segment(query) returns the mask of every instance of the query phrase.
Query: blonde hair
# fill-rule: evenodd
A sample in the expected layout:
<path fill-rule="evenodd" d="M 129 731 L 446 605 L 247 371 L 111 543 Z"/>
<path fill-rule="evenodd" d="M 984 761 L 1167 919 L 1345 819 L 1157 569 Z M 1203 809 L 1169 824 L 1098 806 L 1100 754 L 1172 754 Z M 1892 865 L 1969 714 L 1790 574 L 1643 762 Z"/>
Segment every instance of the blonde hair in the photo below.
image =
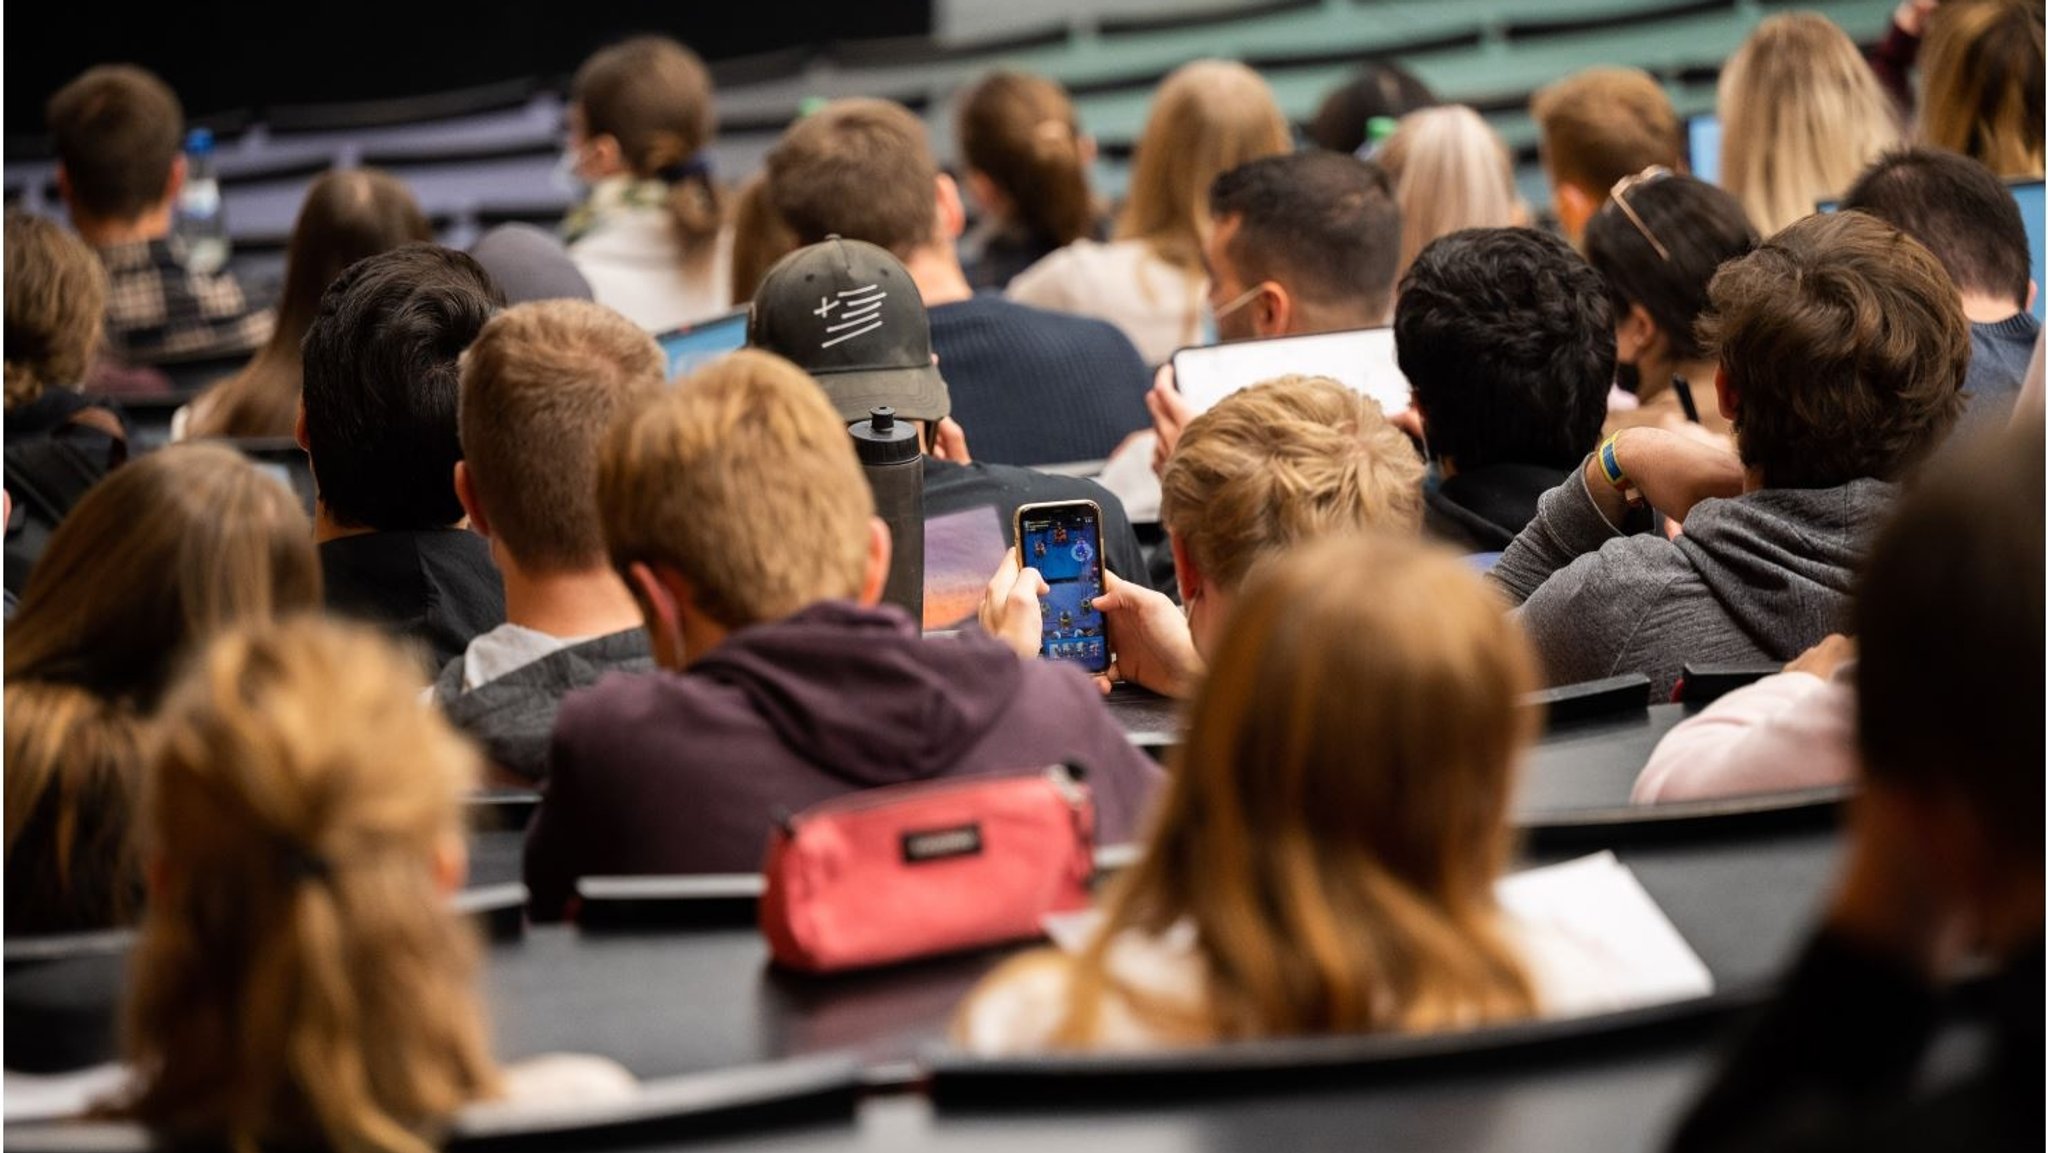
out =
<path fill-rule="evenodd" d="M 604 565 L 607 556 L 596 505 L 597 454 L 615 416 L 660 395 L 666 382 L 666 358 L 652 337 L 609 307 L 581 300 L 553 300 L 514 305 L 490 319 L 460 359 L 458 425 L 467 470 L 492 531 L 519 565 L 531 572 L 573 572 Z"/>
<path fill-rule="evenodd" d="M 1069 1002 L 1052 1041 L 1069 1048 L 1098 1040 L 1106 1001 L 1115 998 L 1161 1040 L 1192 1042 L 1306 1033 L 1441 1029 L 1525 1016 L 1537 1007 L 1530 979 L 1503 928 L 1492 889 L 1508 858 L 1513 767 L 1531 735 L 1533 717 L 1517 700 L 1536 681 L 1530 649 L 1496 597 L 1460 558 L 1411 538 L 1339 536 L 1313 543 L 1263 569 L 1248 585 L 1200 695 L 1142 858 L 1110 889 L 1102 930 L 1072 963 Z M 1155 936 L 1188 922 L 1207 987 L 1193 1004 L 1171 1004 L 1127 986 L 1109 971 L 1108 951 L 1126 930 Z M 1012 963 L 1018 967 L 1048 964 L 1042 953 Z M 1372 595 L 1359 592 L 1360 573 L 1371 573 Z"/>
<path fill-rule="evenodd" d="M 127 849 L 132 804 L 143 752 L 144 718 L 155 705 L 176 661 L 231 624 L 319 606 L 322 580 L 309 524 L 292 493 L 229 448 L 178 444 L 122 466 L 86 494 L 54 532 L 5 635 L 5 805 L 9 919 L 15 931 L 82 929 L 120 923 L 132 910 L 136 873 Z"/>
<path fill-rule="evenodd" d="M 1842 193 L 1868 164 L 1900 139 L 1893 106 L 1856 46 L 1840 28 L 1819 14 L 1796 12 L 1766 18 L 1728 61 L 1719 79 L 1718 112 L 1722 126 L 1721 185 L 1737 199 L 1765 238 L 1815 211 L 1817 201 Z"/>
<path fill-rule="evenodd" d="M 1396 284 L 1423 248 L 1444 235 L 1467 228 L 1509 227 L 1521 223 L 1522 215 L 1510 154 L 1498 134 L 1471 107 L 1444 104 L 1405 115 L 1376 158 L 1393 179 L 1403 222 L 1403 237 Z"/>
<path fill-rule="evenodd" d="M 711 75 L 697 54 L 672 38 L 649 35 L 634 37 L 595 53 L 580 67 L 572 83 L 570 101 L 582 110 L 586 136 L 612 135 L 626 164 L 641 178 L 662 180 L 668 187 L 666 207 L 686 265 L 710 260 L 725 216 L 724 197 L 703 157 L 715 132 L 716 118 Z"/>
<path fill-rule="evenodd" d="M 1239 62 L 1209 59 L 1193 61 L 1173 71 L 1160 86 L 1136 149 L 1129 194 L 1115 231 L 1117 240 L 1141 240 L 1162 260 L 1193 277 L 1202 277 L 1201 244 L 1208 225 L 1208 191 L 1215 177 L 1248 161 L 1292 150 L 1291 129 L 1263 78 Z"/>
<path fill-rule="evenodd" d="M 2044 169 L 2044 26 L 2041 0 L 1986 0 L 1945 3 L 1930 16 L 1920 67 L 1924 81 L 1919 125 L 1922 142 L 1976 158 L 2001 177 L 2042 177 Z"/>
<path fill-rule="evenodd" d="M 1237 587 L 1257 562 L 1318 537 L 1371 527 L 1413 532 L 1421 523 L 1423 465 L 1406 436 L 1386 421 L 1378 403 L 1328 378 L 1290 375 L 1257 384 L 1227 397 L 1189 423 L 1161 478 L 1161 521 L 1189 550 L 1205 578 L 1228 590 Z"/>
<path fill-rule="evenodd" d="M 598 501 L 613 565 L 623 573 L 634 562 L 668 566 L 691 582 L 699 609 L 728 629 L 784 618 L 819 600 L 857 596 L 865 573 L 873 500 L 848 432 L 820 386 L 794 364 L 767 352 L 749 349 L 733 353 L 696 372 L 677 387 L 616 425 L 599 459 Z"/>
<path fill-rule="evenodd" d="M 47 387 L 79 387 L 103 328 L 107 279 L 100 262 L 83 241 L 52 220 L 9 211 L 4 222 L 4 403 L 7 410 L 36 401 Z"/>
<path fill-rule="evenodd" d="M 217 639 L 171 693 L 161 715 L 160 747 L 144 789 L 145 843 L 160 864 L 133 964 L 125 1047 L 141 1081 L 128 1108 L 143 1123 L 170 1137 L 223 1140 L 239 1151 L 267 1144 L 319 1144 L 346 1153 L 425 1153 L 425 1129 L 499 1086 L 475 983 L 478 950 L 472 929 L 449 905 L 436 869 L 461 836 L 461 799 L 477 777 L 477 753 L 420 696 L 423 684 L 409 657 L 367 627 L 303 618 L 234 630 Z"/>

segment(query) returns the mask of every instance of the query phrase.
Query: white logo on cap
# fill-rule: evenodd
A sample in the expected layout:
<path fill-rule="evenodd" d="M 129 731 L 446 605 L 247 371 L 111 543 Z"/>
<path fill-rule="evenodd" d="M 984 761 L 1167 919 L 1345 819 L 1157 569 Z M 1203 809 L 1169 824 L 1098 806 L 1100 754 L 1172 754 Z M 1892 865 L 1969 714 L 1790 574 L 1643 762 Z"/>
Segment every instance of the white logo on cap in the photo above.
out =
<path fill-rule="evenodd" d="M 832 322 L 834 310 L 845 308 L 836 318 L 839 323 L 827 323 L 824 332 L 831 337 L 823 341 L 820 348 L 827 348 L 881 328 L 884 323 L 879 311 L 888 294 L 875 283 L 858 288 L 836 292 L 837 299 L 822 296 L 820 306 L 813 315 Z"/>

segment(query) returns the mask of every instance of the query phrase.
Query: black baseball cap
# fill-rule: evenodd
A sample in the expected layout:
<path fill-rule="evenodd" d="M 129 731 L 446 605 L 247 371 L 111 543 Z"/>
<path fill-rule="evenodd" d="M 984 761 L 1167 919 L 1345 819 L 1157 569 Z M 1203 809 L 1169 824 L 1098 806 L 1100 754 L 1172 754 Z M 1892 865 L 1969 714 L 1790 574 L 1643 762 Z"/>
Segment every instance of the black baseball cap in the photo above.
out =
<path fill-rule="evenodd" d="M 890 406 L 900 418 L 936 421 L 950 414 L 950 396 L 932 358 L 928 315 L 907 269 L 889 251 L 870 243 L 834 237 L 784 256 L 765 275 L 748 310 L 747 344 L 790 360 L 819 382 L 841 416 L 848 424 L 867 419 L 873 407 Z"/>

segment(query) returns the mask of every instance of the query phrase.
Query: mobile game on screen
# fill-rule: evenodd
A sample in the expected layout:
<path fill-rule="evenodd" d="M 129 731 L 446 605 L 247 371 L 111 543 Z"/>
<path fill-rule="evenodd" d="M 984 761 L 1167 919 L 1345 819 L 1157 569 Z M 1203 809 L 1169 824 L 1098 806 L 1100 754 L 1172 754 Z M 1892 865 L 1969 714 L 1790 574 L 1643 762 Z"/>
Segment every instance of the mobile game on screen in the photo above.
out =
<path fill-rule="evenodd" d="M 1084 504 L 1021 510 L 1018 540 L 1024 565 L 1038 570 L 1050 589 L 1041 600 L 1042 624 L 1041 655 L 1048 659 L 1071 661 L 1092 672 L 1105 672 L 1109 663 L 1103 616 L 1092 605 L 1103 589 L 1099 529 L 1094 510 Z"/>

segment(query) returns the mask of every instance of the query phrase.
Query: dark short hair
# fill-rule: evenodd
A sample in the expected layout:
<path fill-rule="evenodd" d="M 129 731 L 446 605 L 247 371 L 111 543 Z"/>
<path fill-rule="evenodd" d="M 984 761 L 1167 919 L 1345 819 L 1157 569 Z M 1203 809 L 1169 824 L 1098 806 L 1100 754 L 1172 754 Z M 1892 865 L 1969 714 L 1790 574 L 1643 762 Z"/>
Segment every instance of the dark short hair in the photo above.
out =
<path fill-rule="evenodd" d="M 453 524 L 464 515 L 453 487 L 453 465 L 462 458 L 458 429 L 458 359 L 504 299 L 481 265 L 465 253 L 428 243 L 411 243 L 351 264 L 328 288 L 303 343 L 303 398 L 311 462 L 322 503 L 337 524 L 383 530 L 419 529 Z"/>
<path fill-rule="evenodd" d="M 1855 606 L 1859 745 L 1867 778 L 1920 791 L 1958 793 L 1997 846 L 2038 862 L 2043 851 L 2044 755 L 2040 708 L 2043 697 L 2044 439 L 2039 419 L 1964 435 L 1947 445 L 1904 497 L 1870 549 Z"/>
<path fill-rule="evenodd" d="M 1557 236 L 1520 227 L 1455 231 L 1426 245 L 1401 281 L 1394 322 L 1397 359 L 1423 415 L 1430 449 L 1466 470 L 1498 463 L 1518 463 L 1567 469 L 1579 463 L 1598 441 L 1617 359 L 1613 314 L 1600 276 Z"/>
<path fill-rule="evenodd" d="M 1767 487 L 1828 489 L 1862 477 L 1898 481 L 1948 433 L 1963 405 L 1961 391 L 1971 351 L 1969 327 L 1957 291 L 1936 259 L 1912 237 L 1862 212 L 1811 215 L 1781 230 L 1747 256 L 1723 266 L 1709 287 L 1710 302 L 1697 327 L 1703 348 L 1716 357 L 1739 401 L 1734 423 L 1741 460 L 1760 471 Z"/>
<path fill-rule="evenodd" d="M 1761 240 L 1738 201 L 1721 188 L 1689 176 L 1673 175 L 1636 184 L 1625 193 L 1628 206 L 1669 256 L 1661 254 L 1611 196 L 1586 224 L 1584 239 L 1587 260 L 1607 284 L 1618 321 L 1632 304 L 1640 304 L 1667 338 L 1677 359 L 1696 360 L 1703 356 L 1693 327 L 1707 304 L 1707 288 L 1720 265 L 1750 253 Z"/>
<path fill-rule="evenodd" d="M 1228 252 L 1247 282 L 1277 280 L 1302 299 L 1323 304 L 1353 303 L 1377 316 L 1386 313 L 1401 250 L 1402 222 L 1391 179 L 1380 166 L 1334 152 L 1314 150 L 1255 159 L 1219 175 L 1209 189 L 1209 208 L 1212 219 L 1238 218 L 1240 222 Z"/>
<path fill-rule="evenodd" d="M 1961 291 L 2012 300 L 2016 307 L 2025 307 L 2030 279 L 2029 245 L 2018 203 L 2003 183 L 1984 164 L 1960 154 L 1929 148 L 1904 148 L 1887 153 L 1865 170 L 1846 193 L 1839 207 L 1870 214 L 1913 237 L 1933 253 Z"/>
<path fill-rule="evenodd" d="M 93 215 L 123 220 L 137 217 L 163 199 L 183 136 L 183 112 L 175 93 L 152 73 L 133 65 L 118 64 L 92 67 L 57 92 L 47 103 L 45 119 L 74 200 Z"/>

